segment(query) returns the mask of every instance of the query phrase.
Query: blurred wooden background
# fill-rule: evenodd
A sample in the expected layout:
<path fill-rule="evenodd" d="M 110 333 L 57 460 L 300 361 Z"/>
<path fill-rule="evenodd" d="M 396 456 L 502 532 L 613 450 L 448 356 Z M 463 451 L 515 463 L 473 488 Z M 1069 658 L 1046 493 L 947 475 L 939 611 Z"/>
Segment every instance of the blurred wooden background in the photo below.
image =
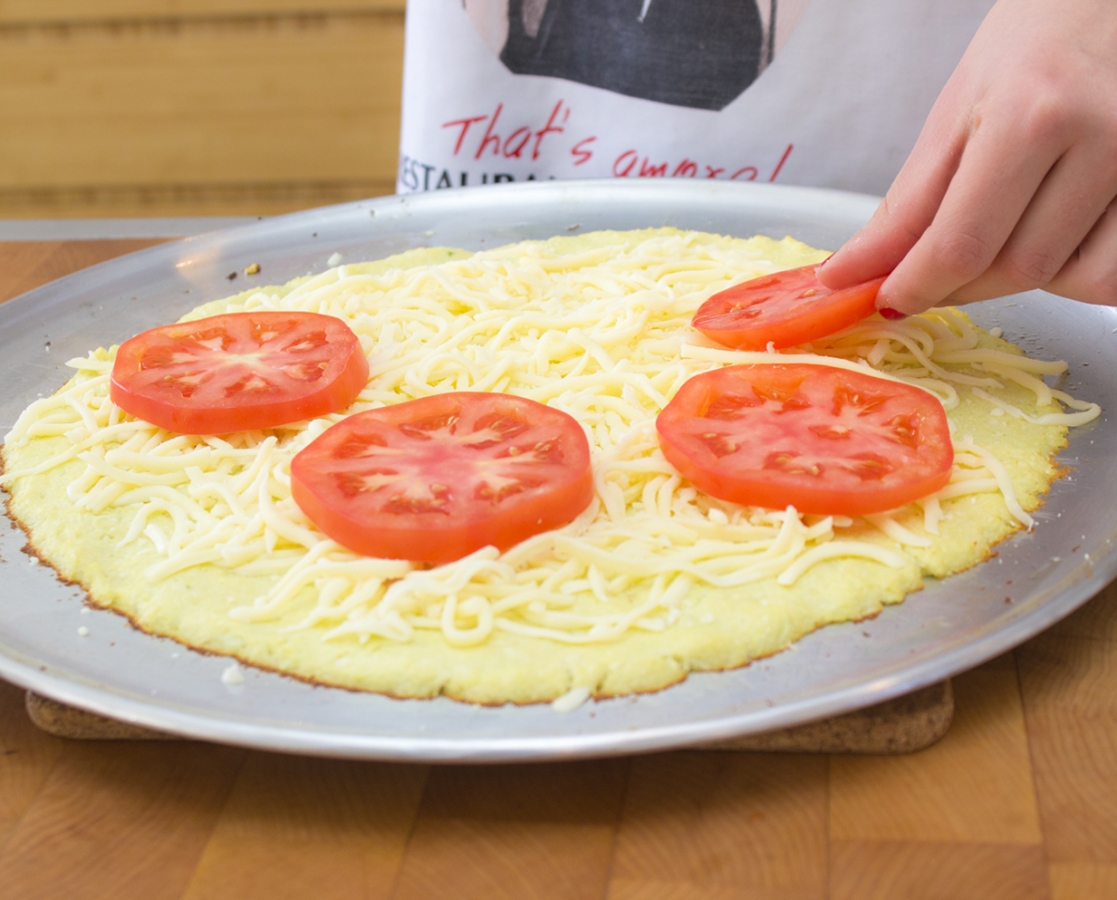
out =
<path fill-rule="evenodd" d="M 0 0 L 0 218 L 22 218 L 272 214 L 393 192 L 397 159 L 405 0 Z"/>

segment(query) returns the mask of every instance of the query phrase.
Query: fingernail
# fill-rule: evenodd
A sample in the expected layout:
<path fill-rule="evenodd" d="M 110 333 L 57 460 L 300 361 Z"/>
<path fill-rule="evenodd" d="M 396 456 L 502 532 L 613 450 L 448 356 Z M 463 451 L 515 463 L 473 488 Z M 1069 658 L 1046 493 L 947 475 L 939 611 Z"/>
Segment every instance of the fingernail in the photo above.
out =
<path fill-rule="evenodd" d="M 883 307 L 877 310 L 882 317 L 888 320 L 900 320 L 906 318 L 907 314 L 897 310 L 887 307 Z"/>
<path fill-rule="evenodd" d="M 828 261 L 833 258 L 833 254 L 832 254 L 818 264 L 817 268 L 821 268 L 825 266 Z"/>

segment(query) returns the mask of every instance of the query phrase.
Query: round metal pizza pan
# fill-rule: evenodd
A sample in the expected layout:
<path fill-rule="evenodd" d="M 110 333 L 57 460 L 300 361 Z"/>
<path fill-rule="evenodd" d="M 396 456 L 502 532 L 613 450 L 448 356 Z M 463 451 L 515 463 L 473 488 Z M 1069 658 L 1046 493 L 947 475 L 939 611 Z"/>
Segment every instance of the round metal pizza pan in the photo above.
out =
<path fill-rule="evenodd" d="M 88 711 L 190 737 L 297 753 L 404 761 L 493 762 L 575 758 L 668 749 L 806 723 L 892 698 L 988 660 L 1043 630 L 1081 605 L 1117 575 L 1117 435 L 1111 410 L 1117 409 L 1117 310 L 1081 305 L 1036 292 L 970 307 L 976 318 L 1040 357 L 1068 359 L 1072 368 L 1060 386 L 1104 406 L 1102 418 L 1073 432 L 1060 460 L 1072 471 L 1051 490 L 1034 530 L 1001 544 L 995 557 L 967 572 L 927 587 L 871 621 L 831 626 L 804 638 L 790 650 L 735 671 L 691 675 L 683 684 L 652 694 L 590 702 L 563 714 L 548 706 L 483 708 L 441 699 L 414 701 L 311 686 L 277 674 L 245 668 L 243 684 L 226 685 L 221 678 L 230 661 L 140 633 L 112 612 L 83 611 L 81 591 L 59 582 L 47 567 L 31 564 L 18 529 L 0 529 L 0 677 Z M 243 288 L 249 263 L 261 265 L 256 283 L 276 283 L 326 268 L 333 253 L 353 262 L 424 246 L 492 247 L 513 241 L 594 230 L 670 225 L 736 235 L 793 236 L 818 247 L 837 248 L 875 209 L 876 198 L 824 190 L 709 182 L 612 180 L 510 185 L 372 200 L 303 212 L 154 247 L 74 274 L 0 305 L 0 427 L 6 433 L 24 406 L 66 381 L 65 360 L 176 318 L 198 304 Z"/>

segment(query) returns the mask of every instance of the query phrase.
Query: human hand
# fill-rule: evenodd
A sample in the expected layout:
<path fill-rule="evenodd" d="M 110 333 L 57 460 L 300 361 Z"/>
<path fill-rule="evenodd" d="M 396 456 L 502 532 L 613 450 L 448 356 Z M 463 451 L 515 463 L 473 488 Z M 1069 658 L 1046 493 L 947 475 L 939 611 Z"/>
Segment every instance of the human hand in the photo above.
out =
<path fill-rule="evenodd" d="M 876 308 L 914 315 L 938 304 L 959 304 L 1037 288 L 1089 303 L 1117 305 L 1117 3 L 1112 0 L 999 0 L 986 18 L 936 102 L 912 152 L 871 221 L 818 270 L 819 280 L 834 289 L 890 273 L 880 290 Z"/>

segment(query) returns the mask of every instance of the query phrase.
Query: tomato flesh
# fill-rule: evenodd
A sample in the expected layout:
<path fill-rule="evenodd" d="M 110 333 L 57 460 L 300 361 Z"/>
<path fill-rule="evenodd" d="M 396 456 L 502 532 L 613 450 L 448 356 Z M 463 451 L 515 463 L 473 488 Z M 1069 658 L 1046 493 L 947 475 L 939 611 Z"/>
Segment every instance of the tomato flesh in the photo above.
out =
<path fill-rule="evenodd" d="M 699 375 L 687 381 L 656 419 L 661 448 L 668 461 L 699 489 L 726 501 L 777 509 L 793 506 L 804 513 L 859 515 L 895 509 L 945 487 L 951 475 L 953 451 L 946 414 L 937 398 L 914 386 L 826 366 L 773 364 L 730 366 Z"/>
<path fill-rule="evenodd" d="M 771 343 L 777 348 L 790 347 L 822 338 L 839 331 L 874 313 L 876 296 L 885 278 L 879 278 L 846 288 L 831 290 L 820 283 L 815 274 L 817 266 L 810 265 L 768 275 L 733 286 L 714 295 L 701 305 L 692 320 L 694 326 L 712 340 L 734 349 L 763 350 Z"/>
<path fill-rule="evenodd" d="M 305 312 L 254 311 L 226 314 L 151 329 L 124 342 L 118 350 L 111 375 L 110 398 L 128 413 L 172 432 L 201 435 L 270 428 L 342 410 L 350 404 L 367 384 L 369 368 L 358 338 L 340 318 Z"/>
<path fill-rule="evenodd" d="M 500 393 L 450 392 L 356 414 L 331 427 L 295 456 L 291 465 L 292 496 L 322 532 L 347 548 L 366 555 L 434 563 L 451 562 L 490 544 L 503 551 L 532 535 L 569 523 L 589 505 L 594 493 L 588 441 L 579 423 L 567 414 L 531 400 Z"/>

